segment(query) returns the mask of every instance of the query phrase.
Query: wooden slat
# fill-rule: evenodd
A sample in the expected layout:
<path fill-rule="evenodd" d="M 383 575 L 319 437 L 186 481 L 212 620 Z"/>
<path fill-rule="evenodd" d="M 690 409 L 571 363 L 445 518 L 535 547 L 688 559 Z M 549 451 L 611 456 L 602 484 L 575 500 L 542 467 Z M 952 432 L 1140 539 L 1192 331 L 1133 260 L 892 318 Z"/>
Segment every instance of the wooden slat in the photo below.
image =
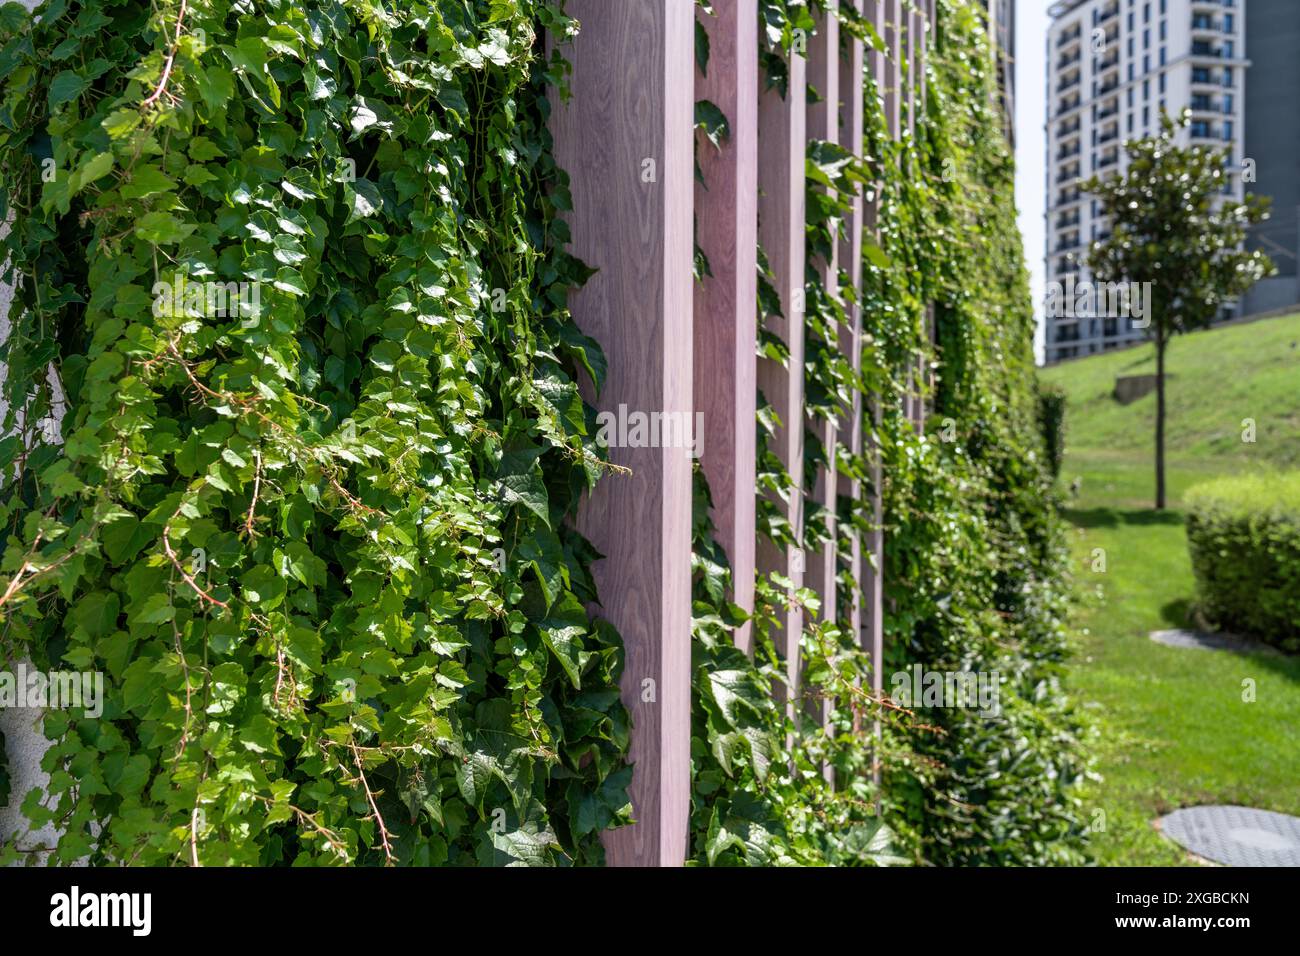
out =
<path fill-rule="evenodd" d="M 891 135 L 896 141 L 901 136 L 901 117 L 900 96 L 902 83 L 901 78 L 901 0 L 884 0 L 883 23 L 884 29 L 882 35 L 885 41 L 887 55 L 884 62 L 885 73 L 883 87 L 885 106 L 885 113 Z"/>
<path fill-rule="evenodd" d="M 734 589 L 732 600 L 752 612 L 755 574 L 756 388 L 757 287 L 758 17 L 754 0 L 713 0 L 714 16 L 696 13 L 709 36 L 711 52 L 707 74 L 696 78 L 696 97 L 716 104 L 729 121 L 730 137 L 718 151 L 699 133 L 698 156 L 704 183 L 695 185 L 697 239 L 709 262 L 711 274 L 696 284 L 694 299 L 694 407 L 703 414 L 702 467 L 712 492 L 715 533 L 731 564 Z M 735 632 L 737 646 L 751 651 L 752 635 L 749 623 Z"/>
<path fill-rule="evenodd" d="M 870 489 L 869 493 L 870 529 L 864 540 L 862 583 L 863 606 L 862 610 L 861 645 L 872 661 L 872 693 L 878 697 L 883 693 L 883 576 L 884 558 L 882 481 L 883 477 L 879 444 L 874 437 L 882 423 L 882 396 L 876 395 L 867 403 L 873 437 L 869 442 L 864 435 L 869 459 Z M 896 5 L 897 0 L 865 0 L 866 15 L 886 44 L 886 53 L 873 48 L 867 51 L 868 62 L 882 99 L 887 119 L 889 118 L 891 63 L 888 53 L 890 33 L 886 26 L 889 8 Z M 880 212 L 879 200 L 877 195 L 864 208 L 865 227 L 878 238 L 877 224 Z"/>
<path fill-rule="evenodd" d="M 769 261 L 784 316 L 765 316 L 766 327 L 785 342 L 789 351 L 788 368 L 765 358 L 758 362 L 758 387 L 782 423 L 771 441 L 772 450 L 789 472 L 794 483 L 787 502 L 778 503 L 797 538 L 802 532 L 803 411 L 805 224 L 806 57 L 796 52 L 790 57 L 788 93 L 783 99 L 777 89 L 761 88 L 759 103 L 759 239 Z M 783 615 L 781 631 L 773 636 L 784 657 L 792 695 L 786 702 L 790 714 L 798 694 L 799 638 L 804 620 L 801 610 L 793 608 Z M 758 546 L 758 565 L 761 573 L 777 572 L 790 578 L 797 589 L 803 585 L 804 554 L 796 547 L 778 548 L 764 538 Z"/>
<path fill-rule="evenodd" d="M 806 585 L 820 598 L 822 620 L 835 618 L 837 551 L 835 541 L 836 529 L 835 510 L 838 491 L 838 475 L 835 466 L 838 437 L 838 420 L 808 417 L 809 426 L 827 452 L 828 464 L 818 468 L 812 493 L 813 499 L 823 511 L 830 538 L 826 544 L 808 553 Z M 816 32 L 809 46 L 808 81 L 820 98 L 808 106 L 808 139 L 839 143 L 840 55 L 838 0 L 829 0 L 826 11 L 817 13 Z M 838 250 L 833 246 L 830 260 L 812 263 L 825 289 L 834 293 L 838 283 Z M 806 711 L 819 722 L 824 722 L 830 711 L 830 700 L 810 701 Z"/>
<path fill-rule="evenodd" d="M 637 0 L 633 3 L 569 0 L 567 10 L 583 24 L 581 34 L 567 52 L 573 65 L 571 101 L 557 105 L 552 122 L 557 161 L 571 176 L 573 253 L 600 270 L 571 301 L 576 322 L 603 345 L 608 359 L 608 377 L 599 408 L 687 414 L 692 410 L 693 3 L 689 0 Z M 578 527 L 606 557 L 593 568 L 605 615 L 621 632 L 626 648 L 623 696 L 633 718 L 631 759 L 636 767 L 630 793 L 637 823 L 607 835 L 608 862 L 615 865 L 679 865 L 685 856 L 689 807 L 690 633 L 690 542 L 691 484 L 689 448 L 611 449 L 613 462 L 632 468 L 632 477 L 612 475 L 601 481 L 580 515 Z"/>
<path fill-rule="evenodd" d="M 840 61 L 840 92 L 839 129 L 843 144 L 859 157 L 863 156 L 865 44 L 860 40 L 848 36 Z M 865 226 L 865 201 L 860 188 L 852 200 L 838 252 L 840 263 L 854 289 L 861 290 L 862 270 L 862 233 Z M 860 634 L 862 607 L 862 543 L 857 532 L 849 532 L 849 553 L 840 556 L 856 586 L 841 599 L 850 634 Z M 845 325 L 840 331 L 840 344 L 856 376 L 861 368 L 862 312 L 860 302 L 848 305 Z M 862 394 L 855 390 L 852 407 L 840 423 L 841 434 L 852 455 L 862 453 L 864 403 Z M 857 501 L 863 493 L 862 482 L 853 479 L 846 490 L 850 500 Z M 865 12 L 866 0 L 844 0 L 860 14 Z"/>

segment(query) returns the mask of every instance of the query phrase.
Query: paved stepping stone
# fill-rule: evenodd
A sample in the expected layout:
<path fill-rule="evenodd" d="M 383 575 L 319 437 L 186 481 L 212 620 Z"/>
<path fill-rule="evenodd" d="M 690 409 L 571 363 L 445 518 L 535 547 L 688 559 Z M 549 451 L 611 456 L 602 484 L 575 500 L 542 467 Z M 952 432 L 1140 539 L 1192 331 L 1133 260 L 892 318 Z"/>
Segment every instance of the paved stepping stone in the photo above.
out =
<path fill-rule="evenodd" d="M 1203 806 L 1177 810 L 1160 819 L 1159 826 L 1164 834 L 1193 853 L 1208 860 L 1230 866 L 1300 866 L 1300 817 L 1256 809 L 1233 806 Z"/>
<path fill-rule="evenodd" d="M 1229 634 L 1213 633 L 1184 629 L 1152 631 L 1149 636 L 1153 641 L 1169 646 L 1185 648 L 1224 650 L 1243 652 L 1270 652 L 1274 650 L 1267 645 Z"/>

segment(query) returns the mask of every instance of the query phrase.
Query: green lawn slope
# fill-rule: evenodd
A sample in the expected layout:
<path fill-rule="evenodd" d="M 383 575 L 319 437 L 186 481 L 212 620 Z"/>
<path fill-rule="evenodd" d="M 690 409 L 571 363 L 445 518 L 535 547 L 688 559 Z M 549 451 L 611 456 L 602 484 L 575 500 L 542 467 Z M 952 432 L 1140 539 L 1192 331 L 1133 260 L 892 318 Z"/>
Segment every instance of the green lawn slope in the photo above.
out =
<path fill-rule="evenodd" d="M 1066 497 L 1077 601 L 1074 625 L 1078 648 L 1070 673 L 1071 689 L 1094 726 L 1092 745 L 1101 778 L 1089 792 L 1093 852 L 1099 864 L 1126 866 L 1197 864 L 1153 825 L 1158 817 L 1178 807 L 1229 803 L 1300 814 L 1295 735 L 1300 723 L 1300 657 L 1170 648 L 1150 641 L 1150 631 L 1185 625 L 1195 597 L 1180 504 L 1187 487 L 1213 476 L 1300 468 L 1300 315 L 1196 333 L 1176 339 L 1171 346 L 1168 432 L 1170 511 L 1153 512 L 1154 394 L 1123 407 L 1111 397 L 1116 376 L 1154 372 L 1153 349 L 1149 346 L 1069 362 L 1043 371 L 1042 378 L 1062 386 L 1068 395 L 1066 453 L 1061 485 L 1082 479 L 1078 498 Z M 1243 419 L 1255 420 L 1256 442 L 1242 442 Z"/>

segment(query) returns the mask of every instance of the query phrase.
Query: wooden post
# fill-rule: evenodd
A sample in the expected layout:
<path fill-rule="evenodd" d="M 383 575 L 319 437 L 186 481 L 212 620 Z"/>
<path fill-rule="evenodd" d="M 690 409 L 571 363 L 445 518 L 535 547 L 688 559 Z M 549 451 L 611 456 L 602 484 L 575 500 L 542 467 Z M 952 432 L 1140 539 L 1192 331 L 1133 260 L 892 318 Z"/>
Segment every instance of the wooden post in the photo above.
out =
<path fill-rule="evenodd" d="M 694 399 L 696 411 L 703 413 L 702 468 L 711 489 L 716 537 L 730 561 L 733 581 L 733 600 L 747 611 L 753 611 L 755 556 L 757 269 L 758 19 L 756 0 L 713 0 L 714 17 L 696 12 L 710 39 L 710 57 L 707 74 L 696 78 L 696 97 L 713 102 L 729 120 L 730 136 L 718 151 L 701 136 L 697 145 L 703 183 L 695 186 L 697 240 L 708 259 L 711 273 L 694 287 Z M 751 626 L 747 623 L 735 633 L 736 644 L 748 653 L 752 648 Z"/>
<path fill-rule="evenodd" d="M 865 50 L 863 41 L 849 37 L 840 62 L 840 89 L 839 132 L 847 148 L 861 158 L 864 150 L 864 92 Z M 852 200 L 838 252 L 841 267 L 847 272 L 850 283 L 860 296 L 862 285 L 862 232 L 865 227 L 864 198 L 860 187 Z M 849 552 L 841 557 L 855 586 L 844 598 L 844 615 L 853 635 L 860 635 L 862 603 L 862 543 L 856 531 L 851 530 Z M 845 327 L 840 330 L 840 344 L 856 376 L 861 370 L 862 309 L 859 300 L 848 304 Z M 856 456 L 862 453 L 864 401 L 861 392 L 854 390 L 852 406 L 846 418 L 840 421 L 840 430 L 851 454 Z M 862 495 L 862 483 L 855 478 L 846 489 L 850 500 L 856 502 Z M 860 14 L 864 13 L 866 0 L 844 0 Z"/>
<path fill-rule="evenodd" d="M 806 584 L 821 600 L 821 620 L 834 620 L 836 613 L 836 572 L 837 568 L 836 525 L 838 420 L 810 417 L 808 423 L 827 453 L 828 463 L 818 469 L 812 491 L 813 499 L 822 510 L 830 537 L 828 542 L 808 555 Z M 820 98 L 808 107 L 807 130 L 809 139 L 839 144 L 840 56 L 838 0 L 829 0 L 827 10 L 817 15 L 817 30 L 809 46 L 808 81 Z M 838 249 L 833 245 L 829 261 L 818 261 L 813 264 L 826 291 L 838 299 Z M 821 724 L 830 714 L 830 700 L 809 701 L 806 711 Z"/>
<path fill-rule="evenodd" d="M 579 326 L 603 345 L 608 361 L 608 377 L 599 408 L 689 414 L 692 410 L 692 334 L 693 76 L 694 4 L 689 0 L 642 0 L 614 3 L 603 0 L 569 0 L 567 11 L 582 23 L 581 34 L 566 52 L 573 65 L 571 101 L 557 105 L 552 122 L 557 162 L 570 176 L 574 209 L 568 217 L 574 239 L 571 252 L 599 270 L 570 304 Z M 689 448 L 611 448 L 612 461 L 632 469 L 632 476 L 611 475 L 602 480 L 579 516 L 578 527 L 606 557 L 593 569 L 604 613 L 621 633 L 627 650 L 622 694 L 633 719 L 631 759 L 636 766 L 630 794 L 637 824 L 608 833 L 605 841 L 610 865 L 681 865 L 686 854 L 689 807 L 691 465 Z"/>
<path fill-rule="evenodd" d="M 761 148 L 759 158 L 759 238 L 770 265 L 783 314 L 765 316 L 766 327 L 785 342 L 789 352 L 787 367 L 766 358 L 758 362 L 758 386 L 781 423 L 771 441 L 773 451 L 791 475 L 793 485 L 786 501 L 777 502 L 797 539 L 802 535 L 803 395 L 805 280 L 805 250 L 806 60 L 797 50 L 790 56 L 788 89 L 784 98 L 760 77 L 759 122 Z M 781 630 L 773 636 L 780 652 L 784 655 L 790 689 L 787 710 L 791 715 L 798 692 L 798 664 L 802 614 L 796 607 L 783 615 Z M 791 579 L 795 588 L 803 587 L 804 554 L 797 546 L 777 547 L 765 539 L 759 542 L 758 559 L 760 573 L 777 572 Z"/>
<path fill-rule="evenodd" d="M 863 580 L 862 647 L 869 655 L 872 665 L 872 693 L 878 698 L 883 692 L 883 577 L 884 563 L 883 516 L 883 473 L 879 443 L 876 437 L 882 422 L 881 396 L 874 396 L 869 405 L 872 422 L 872 439 L 868 442 L 870 489 L 870 515 L 871 529 L 864 543 Z M 897 116 L 890 117 L 892 72 L 891 61 L 888 55 L 890 31 L 885 27 L 888 8 L 896 5 L 897 0 L 865 0 L 866 15 L 886 44 L 884 54 L 874 48 L 867 51 L 868 61 L 882 99 L 886 117 L 894 130 Z M 876 231 L 880 210 L 880 200 L 878 192 L 864 210 L 865 225 L 870 230 Z"/>

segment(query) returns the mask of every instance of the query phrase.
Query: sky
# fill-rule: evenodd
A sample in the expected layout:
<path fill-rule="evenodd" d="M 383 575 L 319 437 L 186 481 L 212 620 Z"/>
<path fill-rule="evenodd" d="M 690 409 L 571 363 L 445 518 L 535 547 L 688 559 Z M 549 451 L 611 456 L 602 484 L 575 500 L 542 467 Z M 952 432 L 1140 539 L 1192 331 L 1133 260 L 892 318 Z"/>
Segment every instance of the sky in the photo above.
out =
<path fill-rule="evenodd" d="M 1016 109 L 1015 123 L 1017 171 L 1016 196 L 1020 229 L 1024 237 L 1026 259 L 1031 272 L 1031 289 L 1040 323 L 1034 346 L 1041 362 L 1043 355 L 1042 311 L 1045 292 L 1044 251 L 1045 101 L 1045 39 L 1049 20 L 1046 10 L 1054 0 L 1015 0 L 1017 21 L 1016 52 Z"/>

